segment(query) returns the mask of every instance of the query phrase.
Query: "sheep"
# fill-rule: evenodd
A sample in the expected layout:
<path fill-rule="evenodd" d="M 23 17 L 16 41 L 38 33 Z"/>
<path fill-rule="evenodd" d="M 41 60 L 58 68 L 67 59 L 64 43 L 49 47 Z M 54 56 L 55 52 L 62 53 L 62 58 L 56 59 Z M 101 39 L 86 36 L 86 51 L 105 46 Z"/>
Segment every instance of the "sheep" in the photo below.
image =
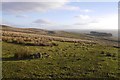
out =
<path fill-rule="evenodd" d="M 36 58 L 42 58 L 42 54 L 40 53 L 36 53 L 31 55 L 30 54 L 30 58 L 33 58 L 31 59 Z"/>
<path fill-rule="evenodd" d="M 49 56 L 50 55 L 46 53 L 42 54 L 44 55 L 44 57 L 48 58 Z"/>

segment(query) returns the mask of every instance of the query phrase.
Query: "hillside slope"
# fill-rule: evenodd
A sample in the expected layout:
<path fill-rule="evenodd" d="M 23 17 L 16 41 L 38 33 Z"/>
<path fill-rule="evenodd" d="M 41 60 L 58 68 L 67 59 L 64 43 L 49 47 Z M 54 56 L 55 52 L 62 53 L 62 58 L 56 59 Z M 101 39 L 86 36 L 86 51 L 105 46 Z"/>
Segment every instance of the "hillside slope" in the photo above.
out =
<path fill-rule="evenodd" d="M 17 35 L 19 34 L 24 35 L 24 34 L 28 35 L 28 34 L 33 36 L 35 37 L 36 35 L 36 39 L 37 39 L 44 36 L 44 37 L 48 42 L 49 40 L 56 41 L 64 41 L 73 42 L 71 41 L 76 42 L 84 41 L 98 43 L 103 45 L 107 45 L 118 46 L 118 42 L 120 42 L 116 39 L 111 37 L 99 37 L 86 34 L 78 33 L 71 32 L 59 31 L 52 31 L 40 29 L 32 28 L 18 28 L 5 25 L 2 25 L 0 26 L 3 32 L 3 39 L 10 34 Z M 10 35 L 8 36 L 11 37 Z M 12 37 L 14 37 L 13 35 Z"/>
<path fill-rule="evenodd" d="M 40 46 L 47 46 L 58 45 L 53 42 L 53 41 L 68 42 L 80 43 L 81 42 L 92 43 L 96 43 L 89 40 L 79 39 L 81 38 L 76 39 L 73 35 L 75 35 L 75 34 L 65 32 L 61 31 L 56 31 L 58 32 L 53 31 L 49 31 L 40 29 L 36 29 L 28 28 L 29 29 L 23 28 L 15 28 L 7 26 L 3 25 L 5 26 L 2 26 L 2 40 L 6 42 L 21 44 L 29 45 Z M 60 35 L 64 35 L 63 34 L 65 35 L 61 37 Z M 69 36 L 69 37 L 66 36 L 70 35 Z M 78 35 L 76 35 L 77 36 L 78 38 Z"/>
<path fill-rule="evenodd" d="M 13 78 L 20 78 L 24 79 L 28 78 L 37 79 L 35 78 L 42 79 L 55 79 L 60 78 L 64 79 L 69 78 L 99 78 L 119 78 L 118 73 L 119 73 L 118 68 L 118 49 L 120 48 L 114 47 L 113 47 L 117 42 L 110 41 L 97 38 L 96 37 L 83 34 L 68 33 L 63 31 L 59 31 L 56 32 L 52 31 L 37 29 L 31 29 L 31 30 L 24 28 L 16 28 L 7 26 L 3 26 L 1 30 L 2 30 L 2 58 L 2 74 L 3 78 L 8 78 L 12 79 Z M 36 53 L 40 53 L 42 56 L 39 58 L 29 58 L 29 56 Z M 58 33 L 58 32 L 59 32 L 59 36 Z M 18 56 L 15 55 L 17 54 Z"/>

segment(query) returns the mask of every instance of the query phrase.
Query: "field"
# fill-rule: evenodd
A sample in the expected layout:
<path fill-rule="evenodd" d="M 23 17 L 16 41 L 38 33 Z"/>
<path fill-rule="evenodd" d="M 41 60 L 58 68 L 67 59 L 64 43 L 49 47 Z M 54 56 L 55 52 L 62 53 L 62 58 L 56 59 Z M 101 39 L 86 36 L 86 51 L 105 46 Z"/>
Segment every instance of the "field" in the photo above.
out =
<path fill-rule="evenodd" d="M 95 41 L 89 39 L 91 39 L 89 36 L 86 40 L 86 35 L 85 37 L 81 39 L 80 37 L 78 40 L 78 34 L 72 34 L 72 38 L 66 38 L 65 35 L 61 37 L 56 34 L 55 33 L 56 36 L 51 35 L 35 34 L 29 33 L 29 34 L 25 32 L 7 31 L 6 34 L 3 30 L 3 34 L 2 39 L 4 40 L 0 43 L 2 43 L 2 74 L 3 78 L 31 78 L 50 79 L 56 79 L 61 78 L 59 79 L 72 78 L 78 78 L 76 79 L 83 78 L 112 78 L 116 79 L 119 78 L 118 59 L 118 49 L 120 48 L 113 47 L 114 42 L 110 41 L 111 42 L 109 45 L 109 41 L 102 40 L 94 37 Z M 14 54 L 18 52 L 22 54 L 26 49 L 30 51 L 30 53 L 38 53 L 38 52 L 42 54 L 42 58 L 26 59 L 18 59 L 14 58 Z M 26 38 L 26 34 L 27 36 L 27 41 Z M 20 41 L 17 40 L 20 39 Z"/>

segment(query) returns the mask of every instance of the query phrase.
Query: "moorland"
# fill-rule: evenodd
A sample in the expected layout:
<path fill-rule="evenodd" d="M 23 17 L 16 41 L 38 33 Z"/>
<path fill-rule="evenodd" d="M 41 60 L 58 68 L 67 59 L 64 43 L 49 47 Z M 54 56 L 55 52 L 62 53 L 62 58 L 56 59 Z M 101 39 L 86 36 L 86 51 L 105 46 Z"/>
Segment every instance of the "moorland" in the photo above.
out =
<path fill-rule="evenodd" d="M 18 28 L 10 26 L 5 25 L 1 25 L 2 39 L 1 37 L 2 51 L 2 74 L 3 78 L 32 78 L 49 79 L 53 79 L 61 78 L 59 79 L 70 78 L 115 78 L 113 79 L 119 78 L 119 74 L 118 57 L 119 59 L 118 53 L 119 47 L 118 45 L 119 41 L 117 38 L 106 36 L 97 36 L 86 34 L 75 33 L 71 32 L 59 31 L 53 31 L 40 29 L 30 28 Z M 32 55 L 36 53 L 40 53 L 41 56 L 37 59 L 34 55 L 31 59 L 30 55 Z"/>

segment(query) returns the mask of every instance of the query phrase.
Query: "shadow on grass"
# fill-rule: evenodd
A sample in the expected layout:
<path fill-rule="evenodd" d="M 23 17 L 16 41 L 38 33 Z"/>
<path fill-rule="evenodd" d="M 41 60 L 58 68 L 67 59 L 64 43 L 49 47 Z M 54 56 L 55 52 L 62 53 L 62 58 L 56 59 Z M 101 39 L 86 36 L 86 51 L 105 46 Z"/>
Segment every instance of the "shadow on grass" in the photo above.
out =
<path fill-rule="evenodd" d="M 26 60 L 32 60 L 28 58 L 26 58 L 20 59 L 22 58 L 18 59 L 13 57 L 8 57 L 6 58 L 1 58 L 0 61 L 13 61 Z"/>

